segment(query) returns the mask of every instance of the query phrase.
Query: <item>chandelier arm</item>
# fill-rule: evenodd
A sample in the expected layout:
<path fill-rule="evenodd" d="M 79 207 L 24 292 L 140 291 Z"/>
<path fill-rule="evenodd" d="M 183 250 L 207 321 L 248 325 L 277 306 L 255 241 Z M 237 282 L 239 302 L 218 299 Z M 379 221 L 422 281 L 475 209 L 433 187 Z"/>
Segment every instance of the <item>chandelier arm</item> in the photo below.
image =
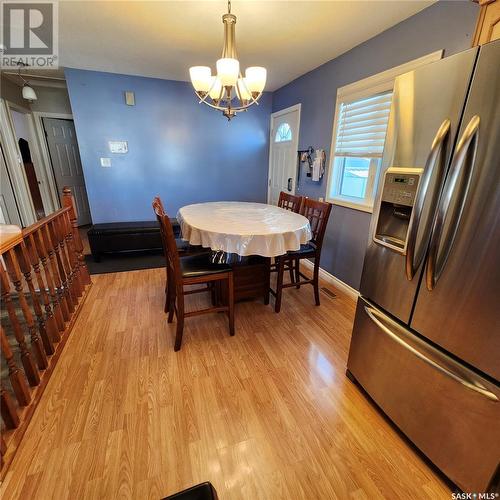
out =
<path fill-rule="evenodd" d="M 218 105 L 213 104 L 207 101 L 203 101 L 203 103 L 212 108 L 222 112 L 230 110 L 229 109 L 229 108 Z M 242 106 L 232 107 L 230 109 L 232 111 L 237 112 L 246 111 L 253 103 L 250 104 L 246 106 Z M 259 102 L 255 104 L 259 105 Z"/>
<path fill-rule="evenodd" d="M 250 97 L 248 106 L 245 107 L 248 107 L 254 104 L 259 105 L 259 102 L 258 102 L 263 93 L 263 91 L 262 91 L 254 98 L 252 94 L 250 92 Z"/>
<path fill-rule="evenodd" d="M 208 102 L 206 100 L 209 95 L 208 92 L 204 95 L 206 96 L 201 96 L 198 91 L 194 90 L 195 93 L 199 99 L 199 104 Z"/>
<path fill-rule="evenodd" d="M 260 92 L 256 98 L 251 97 L 248 104 L 234 107 L 215 105 L 206 100 L 209 96 L 208 92 L 203 98 L 198 92 L 199 91 L 193 90 L 199 99 L 199 104 L 203 103 L 215 109 L 222 111 L 229 109 L 236 111 L 240 111 L 244 110 L 248 108 L 253 104 L 260 105 L 258 101 L 264 92 Z"/>
<path fill-rule="evenodd" d="M 204 101 L 200 101 L 200 103 L 202 103 L 214 109 L 221 111 L 226 111 L 227 109 L 227 107 L 223 107 L 218 105 L 213 104 L 205 100 Z"/>

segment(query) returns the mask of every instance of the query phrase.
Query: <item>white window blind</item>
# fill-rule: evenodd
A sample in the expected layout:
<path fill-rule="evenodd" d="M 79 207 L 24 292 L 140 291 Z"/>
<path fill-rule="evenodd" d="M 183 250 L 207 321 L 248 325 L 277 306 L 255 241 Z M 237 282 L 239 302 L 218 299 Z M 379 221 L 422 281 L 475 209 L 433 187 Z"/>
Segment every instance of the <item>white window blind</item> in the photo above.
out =
<path fill-rule="evenodd" d="M 392 91 L 389 91 L 365 98 L 341 104 L 338 120 L 337 136 L 335 146 L 335 156 L 350 157 L 382 157 L 391 103 Z"/>

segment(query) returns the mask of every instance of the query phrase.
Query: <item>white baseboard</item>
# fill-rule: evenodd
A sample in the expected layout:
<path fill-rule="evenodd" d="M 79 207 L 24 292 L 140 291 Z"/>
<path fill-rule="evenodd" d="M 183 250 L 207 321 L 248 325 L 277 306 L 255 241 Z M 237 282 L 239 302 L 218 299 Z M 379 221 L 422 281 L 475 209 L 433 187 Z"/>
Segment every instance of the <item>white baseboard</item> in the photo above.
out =
<path fill-rule="evenodd" d="M 359 296 L 359 291 L 358 291 L 339 279 L 334 276 L 320 267 L 319 274 L 320 278 L 329 283 L 343 292 L 348 295 L 356 301 Z M 306 259 L 301 260 L 301 264 L 304 264 L 311 272 L 314 266 L 312 262 Z"/>

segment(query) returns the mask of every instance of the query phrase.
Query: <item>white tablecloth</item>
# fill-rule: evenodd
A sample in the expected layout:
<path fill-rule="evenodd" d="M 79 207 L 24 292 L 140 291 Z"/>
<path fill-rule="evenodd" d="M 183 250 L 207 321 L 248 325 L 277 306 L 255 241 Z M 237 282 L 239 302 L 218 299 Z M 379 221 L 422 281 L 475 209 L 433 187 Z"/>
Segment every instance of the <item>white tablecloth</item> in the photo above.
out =
<path fill-rule="evenodd" d="M 311 239 L 311 231 L 308 219 L 301 215 L 280 208 L 276 206 L 257 203 L 237 202 L 211 202 L 185 206 L 180 209 L 177 216 L 182 232 L 182 238 L 193 245 L 201 245 L 212 250 L 233 253 L 243 256 L 258 255 L 266 257 L 275 257 L 284 254 L 288 251 L 297 250 Z"/>

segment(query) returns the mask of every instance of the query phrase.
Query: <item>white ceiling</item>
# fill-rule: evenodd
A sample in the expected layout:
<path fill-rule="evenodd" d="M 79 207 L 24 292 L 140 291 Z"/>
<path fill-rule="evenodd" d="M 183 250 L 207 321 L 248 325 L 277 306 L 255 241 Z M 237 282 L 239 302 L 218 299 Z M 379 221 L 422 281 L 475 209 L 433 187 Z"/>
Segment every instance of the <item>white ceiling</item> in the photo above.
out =
<path fill-rule="evenodd" d="M 60 64 L 64 66 L 177 80 L 189 80 L 188 68 L 193 65 L 211 65 L 215 70 L 215 61 L 221 56 L 223 27 L 221 17 L 226 11 L 226 1 L 76 1 L 66 0 L 60 2 L 59 23 Z M 242 68 L 252 65 L 265 66 L 268 70 L 268 83 L 265 90 L 274 90 L 429 6 L 434 1 L 284 1 L 232 0 L 232 12 L 237 16 L 236 33 L 237 49 Z"/>

